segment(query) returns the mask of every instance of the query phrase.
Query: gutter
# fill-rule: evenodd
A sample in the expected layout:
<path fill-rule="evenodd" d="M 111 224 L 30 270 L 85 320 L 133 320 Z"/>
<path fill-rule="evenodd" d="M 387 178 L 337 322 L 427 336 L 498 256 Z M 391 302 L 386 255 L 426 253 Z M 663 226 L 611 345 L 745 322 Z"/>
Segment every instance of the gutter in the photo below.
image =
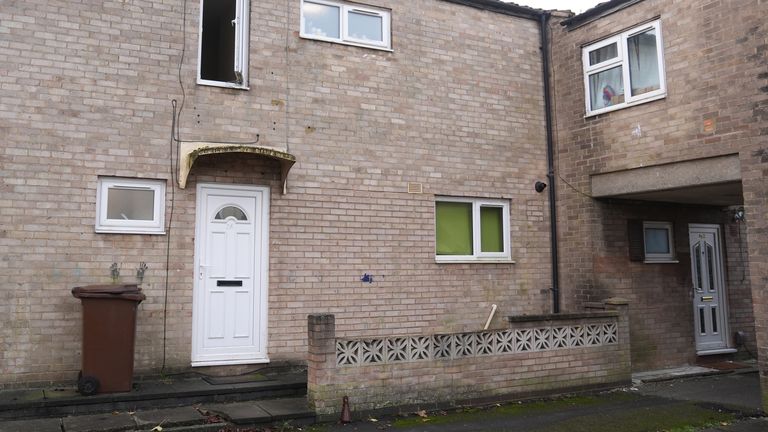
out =
<path fill-rule="evenodd" d="M 513 3 L 507 3 L 497 0 L 442 0 L 446 2 L 457 4 L 506 15 L 534 20 L 537 20 L 540 14 L 540 10 L 518 5 Z"/>
<path fill-rule="evenodd" d="M 554 158 L 554 147 L 550 79 L 550 67 L 549 60 L 550 54 L 548 32 L 548 24 L 550 16 L 549 12 L 541 12 L 539 16 L 542 63 L 542 74 L 544 93 L 547 152 L 547 164 L 548 170 L 547 174 L 550 206 L 550 226 L 552 281 L 552 291 L 553 299 L 552 310 L 554 314 L 560 313 L 559 265 L 558 256 L 557 218 Z"/>
<path fill-rule="evenodd" d="M 599 4 L 596 6 L 570 18 L 561 21 L 560 25 L 564 27 L 569 31 L 595 20 L 611 14 L 640 2 L 644 0 L 611 0 Z"/>

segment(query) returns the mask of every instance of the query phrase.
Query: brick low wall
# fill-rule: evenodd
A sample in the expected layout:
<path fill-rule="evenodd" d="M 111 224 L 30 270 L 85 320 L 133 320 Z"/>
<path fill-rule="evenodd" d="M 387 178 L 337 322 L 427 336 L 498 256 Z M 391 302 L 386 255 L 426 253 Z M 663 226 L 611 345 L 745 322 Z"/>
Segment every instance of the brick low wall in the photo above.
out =
<path fill-rule="evenodd" d="M 349 396 L 351 408 L 355 414 L 399 407 L 435 407 L 474 402 L 510 399 L 574 390 L 617 386 L 631 382 L 629 327 L 626 301 L 606 301 L 604 311 L 569 314 L 510 317 L 510 328 L 478 332 L 378 338 L 337 339 L 335 333 L 335 317 L 331 315 L 309 315 L 308 392 L 310 402 L 319 416 L 332 416 L 341 410 L 343 396 Z"/>

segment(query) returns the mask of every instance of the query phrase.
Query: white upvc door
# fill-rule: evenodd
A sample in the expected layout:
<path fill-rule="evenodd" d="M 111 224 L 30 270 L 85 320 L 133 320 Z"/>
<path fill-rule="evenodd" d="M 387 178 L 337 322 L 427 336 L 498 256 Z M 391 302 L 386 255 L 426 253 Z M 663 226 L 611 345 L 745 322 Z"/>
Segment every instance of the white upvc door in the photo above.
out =
<path fill-rule="evenodd" d="M 690 224 L 689 229 L 693 290 L 693 308 L 697 355 L 717 354 L 737 351 L 728 346 L 729 339 L 727 301 L 725 290 L 723 257 L 720 227 L 716 225 L 698 224 Z"/>
<path fill-rule="evenodd" d="M 193 323 L 192 366 L 258 363 L 268 362 L 267 353 L 267 294 L 269 191 L 267 187 L 208 184 L 199 184 L 197 188 L 196 243 L 195 254 L 195 277 L 193 301 Z"/>

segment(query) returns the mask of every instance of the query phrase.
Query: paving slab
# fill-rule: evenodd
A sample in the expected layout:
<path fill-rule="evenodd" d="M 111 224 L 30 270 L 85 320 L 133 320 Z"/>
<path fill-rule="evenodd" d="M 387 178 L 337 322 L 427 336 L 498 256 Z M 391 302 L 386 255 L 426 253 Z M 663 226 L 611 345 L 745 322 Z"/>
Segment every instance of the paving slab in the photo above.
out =
<path fill-rule="evenodd" d="M 132 416 L 127 413 L 119 413 L 117 414 L 108 414 L 86 415 L 63 418 L 63 428 L 64 432 L 115 432 L 135 429 L 136 424 Z"/>
<path fill-rule="evenodd" d="M 61 420 L 57 418 L 51 419 L 43 419 L 25 420 L 4 422 L 0 422 L 0 432 L 61 432 Z"/>
<path fill-rule="evenodd" d="M 716 369 L 699 366 L 683 366 L 679 367 L 657 370 L 635 373 L 632 374 L 632 381 L 637 384 L 642 383 L 671 380 L 685 377 L 702 376 L 724 373 Z"/>
<path fill-rule="evenodd" d="M 261 408 L 257 402 L 243 402 L 239 403 L 222 404 L 208 405 L 204 405 L 203 409 L 220 415 L 229 421 L 235 424 L 243 425 L 263 423 L 268 423 L 272 421 L 272 417 L 270 413 Z"/>
<path fill-rule="evenodd" d="M 138 425 L 143 427 L 148 426 L 154 427 L 159 425 L 163 427 L 182 426 L 201 424 L 205 421 L 205 417 L 193 407 L 185 407 L 151 410 L 141 410 L 134 413 L 133 417 Z"/>
<path fill-rule="evenodd" d="M 310 409 L 306 398 L 302 397 L 303 398 L 290 398 L 259 401 L 258 402 L 259 407 L 270 414 L 272 417 L 272 421 L 277 421 L 297 418 L 314 417 L 315 415 L 314 411 Z"/>

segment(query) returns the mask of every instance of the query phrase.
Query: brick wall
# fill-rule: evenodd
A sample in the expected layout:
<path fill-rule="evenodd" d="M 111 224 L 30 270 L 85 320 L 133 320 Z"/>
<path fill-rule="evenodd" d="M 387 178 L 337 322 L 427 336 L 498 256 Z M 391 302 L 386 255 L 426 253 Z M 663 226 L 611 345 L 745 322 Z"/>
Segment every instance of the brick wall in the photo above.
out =
<path fill-rule="evenodd" d="M 765 285 L 765 215 L 766 208 L 765 159 L 766 89 L 766 1 L 753 0 L 692 2 L 645 0 L 570 31 L 553 22 L 553 98 L 556 103 L 558 193 L 560 221 L 559 232 L 563 250 L 586 250 L 592 253 L 561 255 L 565 304 L 575 307 L 594 296 L 623 295 L 632 300 L 633 368 L 646 369 L 695 360 L 690 302 L 685 297 L 690 287 L 686 223 L 697 221 L 723 224 L 731 330 L 744 330 L 754 342 L 753 323 L 757 330 L 757 345 L 765 371 L 766 323 L 766 302 L 761 287 Z M 748 220 L 742 225 L 734 225 L 716 206 L 709 210 L 694 206 L 620 202 L 609 200 L 600 202 L 590 198 L 590 175 L 727 154 L 738 154 L 741 162 L 743 195 Z M 660 18 L 666 71 L 667 96 L 663 99 L 585 119 L 581 47 L 656 18 Z M 676 235 L 680 263 L 676 265 L 651 265 L 630 263 L 625 249 L 625 218 L 647 218 L 680 222 Z M 714 121 L 714 130 L 704 130 L 705 120 Z"/>
<path fill-rule="evenodd" d="M 298 38 L 300 1 L 269 0 L 250 3 L 250 91 L 195 85 L 199 3 L 170 0 L 90 3 L 34 0 L 6 2 L 0 13 L 0 250 L 0 385 L 11 385 L 52 380 L 74 380 L 79 367 L 80 305 L 68 292 L 72 286 L 109 282 L 109 264 L 121 264 L 121 282 L 131 282 L 140 261 L 150 266 L 142 285 L 148 299 L 139 308 L 135 369 L 140 373 L 157 372 L 164 362 L 168 369 L 185 369 L 190 363 L 196 183 L 204 182 L 272 185 L 269 302 L 269 357 L 274 361 L 302 362 L 306 354 L 305 315 L 325 311 L 336 314 L 338 336 L 464 331 L 481 328 L 492 303 L 499 305 L 498 315 L 547 312 L 550 302 L 547 197 L 534 193 L 532 184 L 545 175 L 544 122 L 537 23 L 440 1 L 380 0 L 374 5 L 392 9 L 393 53 Z M 509 198 L 513 264 L 435 264 L 434 259 L 434 195 Z M 174 196 L 173 221 L 168 235 L 95 234 L 94 230 L 96 183 L 99 175 L 167 179 L 166 215 Z M 186 189 L 171 191 L 171 99 L 184 102 L 179 124 L 182 140 L 251 140 L 259 133 L 259 144 L 289 151 L 299 159 L 289 177 L 289 194 L 279 195 L 279 170 L 273 162 L 248 157 L 206 156 L 197 161 Z M 424 194 L 406 194 L 407 182 L 422 182 Z M 166 311 L 166 242 L 170 242 Z M 373 284 L 360 283 L 362 273 L 377 275 Z"/>
<path fill-rule="evenodd" d="M 626 384 L 630 381 L 629 327 L 626 303 L 622 300 L 606 306 L 614 311 L 607 313 L 512 317 L 511 335 L 513 347 L 506 353 L 500 345 L 490 348 L 479 341 L 486 337 L 500 337 L 498 331 L 450 335 L 418 336 L 409 343 L 409 338 L 395 338 L 348 340 L 335 337 L 334 315 L 317 315 L 309 317 L 308 397 L 318 416 L 330 418 L 341 410 L 342 396 L 348 396 L 353 414 L 359 418 L 372 411 L 389 410 L 408 410 L 450 406 L 462 403 L 520 398 L 586 388 L 602 388 Z M 567 336 L 559 341 L 556 331 L 575 327 L 586 331 L 590 325 L 599 332 L 606 326 L 612 326 L 614 340 L 601 333 L 594 333 L 604 339 L 588 341 L 582 346 L 558 346 L 580 338 Z M 440 341 L 453 337 L 468 338 L 469 343 L 454 341 L 451 354 L 446 351 Z M 542 332 L 531 337 L 530 344 L 526 346 L 524 332 Z M 402 342 L 409 351 L 401 357 L 402 348 L 397 346 Z M 427 348 L 421 352 L 422 346 L 423 342 Z M 376 347 L 377 342 L 385 347 Z"/>

